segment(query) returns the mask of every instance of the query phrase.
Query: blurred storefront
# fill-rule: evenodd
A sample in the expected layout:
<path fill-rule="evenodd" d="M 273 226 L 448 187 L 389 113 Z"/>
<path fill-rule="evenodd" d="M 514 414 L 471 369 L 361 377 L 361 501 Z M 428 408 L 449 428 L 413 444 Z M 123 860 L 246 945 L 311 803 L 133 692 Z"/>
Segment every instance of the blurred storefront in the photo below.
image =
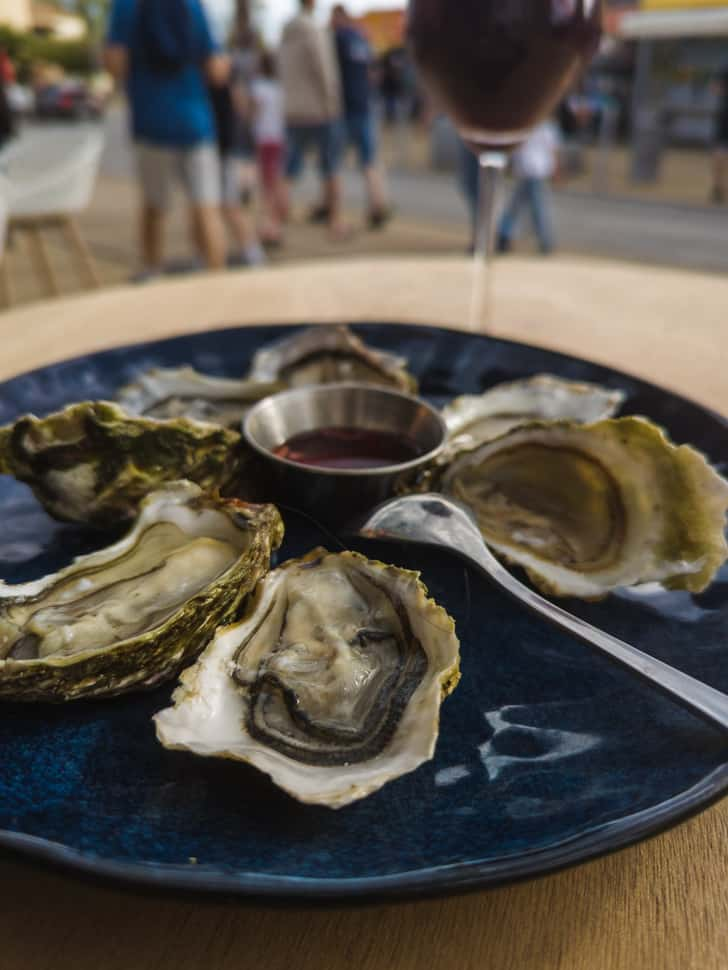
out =
<path fill-rule="evenodd" d="M 667 145 L 680 144 L 707 147 L 712 143 L 717 103 L 714 79 L 728 64 L 728 3 L 717 0 L 642 0 L 634 9 L 622 12 L 617 25 L 617 35 L 635 50 L 634 72 L 632 90 L 633 178 L 650 182 L 658 177 L 663 150 Z"/>
<path fill-rule="evenodd" d="M 380 10 L 367 13 L 356 19 L 358 24 L 365 33 L 377 54 L 383 54 L 390 50 L 399 48 L 404 44 L 405 30 L 405 11 L 400 9 Z"/>

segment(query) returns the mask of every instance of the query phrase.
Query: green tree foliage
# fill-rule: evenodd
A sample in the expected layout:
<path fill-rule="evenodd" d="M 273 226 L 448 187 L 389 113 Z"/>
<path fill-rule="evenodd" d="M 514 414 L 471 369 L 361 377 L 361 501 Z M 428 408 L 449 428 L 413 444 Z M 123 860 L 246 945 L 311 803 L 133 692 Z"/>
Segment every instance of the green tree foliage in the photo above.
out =
<path fill-rule="evenodd" d="M 82 17 L 87 26 L 89 36 L 92 41 L 97 42 L 103 37 L 111 5 L 112 0 L 63 0 L 59 5 L 69 12 L 74 13 Z"/>
<path fill-rule="evenodd" d="M 26 82 L 29 78 L 32 65 L 39 63 L 48 63 L 60 65 L 70 74 L 88 74 L 96 68 L 96 61 L 93 47 L 88 39 L 78 40 L 62 40 L 47 36 L 18 32 L 4 26 L 0 26 L 0 47 L 4 48 L 17 67 L 20 79 Z"/>

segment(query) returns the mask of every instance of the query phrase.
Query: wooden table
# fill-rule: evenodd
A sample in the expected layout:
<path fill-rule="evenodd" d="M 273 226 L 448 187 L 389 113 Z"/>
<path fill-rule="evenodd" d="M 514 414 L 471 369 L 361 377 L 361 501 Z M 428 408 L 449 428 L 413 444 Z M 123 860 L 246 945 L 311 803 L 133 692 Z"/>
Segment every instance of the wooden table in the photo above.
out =
<path fill-rule="evenodd" d="M 0 856 L 0 970 L 211 970 L 239 968 L 262 970 L 413 970 L 425 967 L 471 970 L 724 970 L 728 964 L 728 800 L 667 834 L 604 859 L 537 881 L 459 898 L 341 910 L 274 909 L 213 901 L 166 899 L 86 883 L 69 874 L 45 871 L 10 856 Z M 469 268 L 460 261 L 317 264 L 108 291 L 0 315 L 0 378 L 82 352 L 225 324 L 327 320 L 399 320 L 458 326 L 467 316 Z M 584 261 L 513 261 L 502 262 L 496 282 L 497 334 L 570 352 L 647 377 L 727 413 L 728 281 L 715 277 Z"/>

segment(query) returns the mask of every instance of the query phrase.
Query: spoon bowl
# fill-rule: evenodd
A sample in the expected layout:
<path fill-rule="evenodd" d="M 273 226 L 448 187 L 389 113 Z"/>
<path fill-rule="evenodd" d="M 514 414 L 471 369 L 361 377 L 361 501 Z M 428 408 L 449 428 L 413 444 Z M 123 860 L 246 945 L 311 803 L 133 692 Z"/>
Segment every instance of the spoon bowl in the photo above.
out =
<path fill-rule="evenodd" d="M 728 733 L 728 696 L 582 620 L 548 600 L 514 577 L 490 551 L 471 512 L 459 503 L 442 494 L 407 495 L 390 501 L 370 513 L 358 532 L 362 537 L 383 540 L 391 539 L 439 547 L 455 553 L 476 567 L 482 574 L 532 611 L 618 662 L 692 711 Z"/>

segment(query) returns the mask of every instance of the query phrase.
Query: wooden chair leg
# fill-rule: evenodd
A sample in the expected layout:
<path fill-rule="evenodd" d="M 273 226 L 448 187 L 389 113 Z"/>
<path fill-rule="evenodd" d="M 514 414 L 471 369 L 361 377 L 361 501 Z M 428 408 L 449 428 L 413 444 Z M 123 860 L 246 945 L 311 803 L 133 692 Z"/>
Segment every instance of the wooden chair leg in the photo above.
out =
<path fill-rule="evenodd" d="M 63 231 L 74 254 L 81 273 L 81 277 L 85 279 L 89 288 L 99 288 L 101 284 L 93 257 L 81 233 L 76 220 L 71 217 L 65 217 L 62 222 Z"/>
<path fill-rule="evenodd" d="M 3 306 L 10 308 L 13 304 L 15 300 L 15 294 L 10 272 L 10 255 L 7 247 L 1 257 L 0 255 L 0 297 Z"/>
<path fill-rule="evenodd" d="M 40 276 L 44 279 L 47 290 L 51 296 L 58 296 L 60 292 L 59 282 L 51 262 L 40 227 L 29 225 L 26 229 L 33 259 Z"/>

